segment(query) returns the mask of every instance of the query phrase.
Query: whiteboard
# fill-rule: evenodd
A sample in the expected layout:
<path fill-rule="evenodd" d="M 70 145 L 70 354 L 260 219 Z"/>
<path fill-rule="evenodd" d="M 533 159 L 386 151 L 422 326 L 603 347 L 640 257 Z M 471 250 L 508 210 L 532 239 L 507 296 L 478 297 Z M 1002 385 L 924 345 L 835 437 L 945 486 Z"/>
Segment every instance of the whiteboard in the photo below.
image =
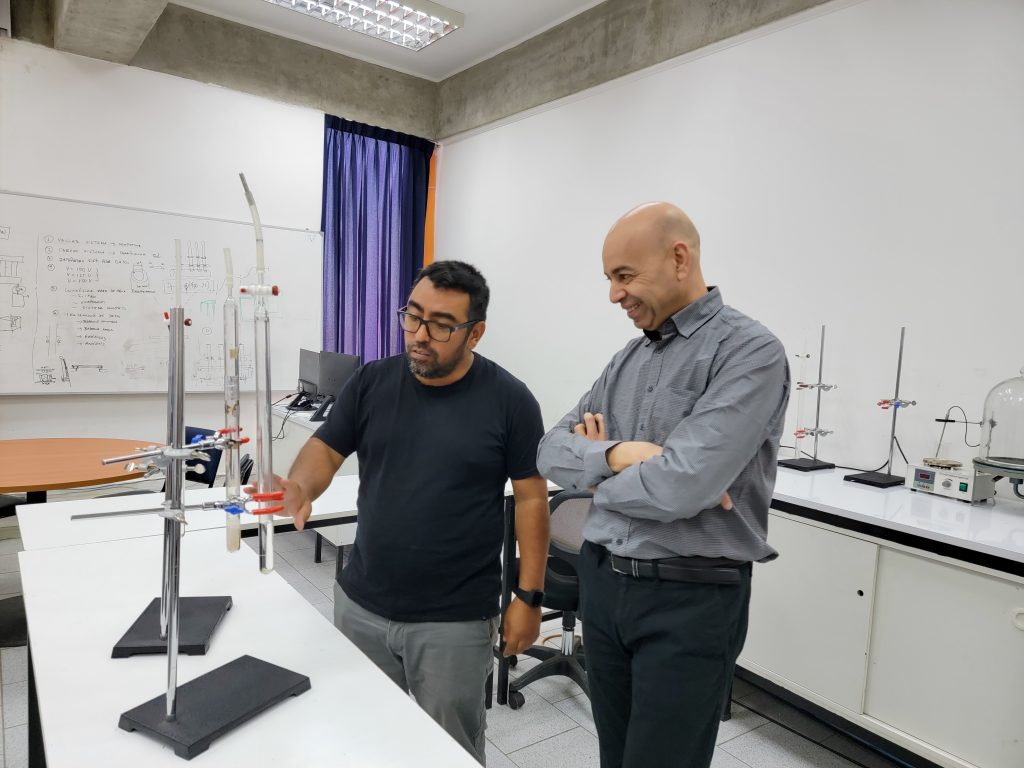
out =
<path fill-rule="evenodd" d="M 0 192 L 0 394 L 122 393 L 167 391 L 168 335 L 163 314 L 175 300 L 175 238 L 182 241 L 182 303 L 192 324 L 186 329 L 185 354 L 186 388 L 190 391 L 216 391 L 223 387 L 223 301 L 225 297 L 224 247 L 231 250 L 237 286 L 255 279 L 255 240 L 252 224 Z M 264 226 L 267 281 L 281 286 L 279 297 L 269 299 L 272 376 L 276 388 L 291 388 L 297 376 L 299 347 L 319 349 L 322 322 L 321 305 L 322 237 L 318 232 Z M 239 296 L 242 388 L 254 389 L 253 298 Z"/>

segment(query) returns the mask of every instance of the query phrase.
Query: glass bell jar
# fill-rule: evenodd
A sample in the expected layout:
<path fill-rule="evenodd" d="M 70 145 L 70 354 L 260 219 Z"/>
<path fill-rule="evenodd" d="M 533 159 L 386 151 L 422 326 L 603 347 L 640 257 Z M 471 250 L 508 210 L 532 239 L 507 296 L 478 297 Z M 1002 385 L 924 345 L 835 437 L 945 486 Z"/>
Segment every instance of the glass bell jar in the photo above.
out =
<path fill-rule="evenodd" d="M 1001 382 L 991 390 L 985 401 L 979 455 L 974 461 L 976 469 L 985 473 L 1019 480 L 1024 479 L 1024 368 L 1021 368 L 1021 375 Z"/>

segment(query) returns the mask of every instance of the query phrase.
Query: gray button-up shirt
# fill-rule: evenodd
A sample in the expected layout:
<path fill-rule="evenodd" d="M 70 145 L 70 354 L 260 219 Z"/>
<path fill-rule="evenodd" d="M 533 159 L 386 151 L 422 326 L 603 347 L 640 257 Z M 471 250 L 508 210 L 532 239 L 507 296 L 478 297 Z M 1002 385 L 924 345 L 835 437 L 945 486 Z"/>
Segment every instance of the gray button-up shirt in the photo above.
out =
<path fill-rule="evenodd" d="M 544 476 L 567 489 L 596 489 L 583 537 L 621 556 L 649 559 L 677 556 L 721 557 L 746 561 L 766 561 L 778 555 L 766 542 L 768 511 L 775 480 L 777 454 L 789 393 L 789 371 L 783 344 L 761 324 L 723 304 L 719 289 L 713 286 L 705 296 L 676 313 L 658 331 L 633 340 L 615 355 L 593 387 L 540 443 L 537 467 Z M 650 441 L 663 447 L 663 454 L 614 474 L 607 464 L 606 451 L 620 441 Z M 573 433 L 587 411 L 604 415 L 608 441 L 593 441 Z M 727 490 L 735 507 L 727 512 L 718 503 Z"/>

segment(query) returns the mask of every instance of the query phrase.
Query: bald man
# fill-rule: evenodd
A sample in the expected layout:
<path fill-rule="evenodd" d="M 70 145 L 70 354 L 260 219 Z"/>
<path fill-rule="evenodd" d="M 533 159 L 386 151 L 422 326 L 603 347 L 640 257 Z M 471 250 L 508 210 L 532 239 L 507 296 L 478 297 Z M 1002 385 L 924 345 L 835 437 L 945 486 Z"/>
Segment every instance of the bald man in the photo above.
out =
<path fill-rule="evenodd" d="M 776 473 L 776 458 L 789 392 L 789 373 L 783 346 L 764 326 L 724 304 L 718 287 L 707 287 L 702 273 L 698 232 L 683 210 L 663 202 L 633 208 L 613 225 L 603 245 L 603 270 L 610 284 L 609 297 L 643 333 L 618 352 L 579 403 L 541 441 L 537 465 L 542 474 L 567 489 L 591 490 L 595 496 L 586 521 L 579 567 L 583 637 L 592 707 L 600 744 L 602 768 L 702 767 L 711 764 L 719 720 L 734 668 L 746 634 L 752 562 L 770 560 L 778 555 L 766 542 L 768 509 Z"/>

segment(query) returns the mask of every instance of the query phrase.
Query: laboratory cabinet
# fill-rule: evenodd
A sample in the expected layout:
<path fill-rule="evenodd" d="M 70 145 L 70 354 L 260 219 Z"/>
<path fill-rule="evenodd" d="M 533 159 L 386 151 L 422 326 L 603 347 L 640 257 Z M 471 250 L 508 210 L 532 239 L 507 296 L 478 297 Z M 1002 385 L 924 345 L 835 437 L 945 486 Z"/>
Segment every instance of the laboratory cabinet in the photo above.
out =
<path fill-rule="evenodd" d="M 859 713 L 862 705 L 878 545 L 773 514 L 770 521 L 770 543 L 781 555 L 775 561 L 754 566 L 749 629 L 743 659 L 788 680 L 790 684 L 814 691 L 847 711 Z"/>
<path fill-rule="evenodd" d="M 1014 562 L 1006 572 L 909 545 L 906 539 L 886 541 L 880 527 L 867 532 L 835 516 L 836 507 L 830 507 L 831 522 L 815 519 L 815 509 L 804 520 L 791 504 L 784 513 L 773 509 L 769 516 L 769 541 L 781 554 L 777 560 L 755 566 L 747 641 L 738 665 L 877 737 L 947 768 L 1021 768 L 1024 764 L 1024 578 Z"/>
<path fill-rule="evenodd" d="M 1021 768 L 1024 764 L 1024 583 L 898 551 L 881 548 L 878 564 L 878 580 L 864 713 L 977 766 L 988 768 Z"/>

